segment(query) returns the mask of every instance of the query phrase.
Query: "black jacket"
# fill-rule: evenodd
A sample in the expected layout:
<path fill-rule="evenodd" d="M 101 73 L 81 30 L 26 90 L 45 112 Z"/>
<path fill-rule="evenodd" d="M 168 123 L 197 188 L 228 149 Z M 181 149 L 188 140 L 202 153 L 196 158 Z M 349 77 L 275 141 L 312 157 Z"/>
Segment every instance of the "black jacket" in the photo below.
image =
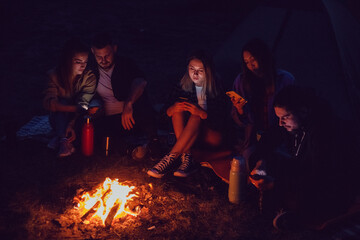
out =
<path fill-rule="evenodd" d="M 230 119 L 230 115 L 228 114 L 230 110 L 231 104 L 230 100 L 225 93 L 221 93 L 215 97 L 206 96 L 207 105 L 207 109 L 206 111 L 208 116 L 206 120 L 209 128 L 216 130 L 222 130 L 229 126 Z M 199 107 L 195 88 L 194 84 L 191 92 L 187 92 L 183 90 L 179 84 L 172 88 L 172 90 L 169 95 L 164 107 L 165 111 L 176 102 L 185 101 L 181 98 L 186 98 L 188 102 L 189 102 Z"/>
<path fill-rule="evenodd" d="M 115 66 L 111 78 L 112 87 L 114 94 L 115 98 L 120 101 L 124 101 L 128 98 L 128 94 L 130 93 L 132 82 L 135 78 L 144 78 L 144 74 L 137 66 L 133 60 L 129 58 L 121 56 L 115 56 Z M 97 64 L 92 63 L 91 68 L 95 75 L 98 83 L 99 77 L 99 72 Z M 145 91 L 142 95 L 146 95 Z"/>
<path fill-rule="evenodd" d="M 334 116 L 328 111 L 320 111 L 309 121 L 307 125 L 303 126 L 297 135 L 288 133 L 283 127 L 277 127 L 268 131 L 262 136 L 257 149 L 251 158 L 251 168 L 254 167 L 256 161 L 261 159 L 266 161 L 266 166 L 267 174 L 275 178 L 274 191 L 281 202 L 285 203 L 285 208 L 291 205 L 295 209 L 289 209 L 297 212 L 305 218 L 320 221 L 331 217 L 342 212 L 348 207 L 352 200 L 355 186 L 351 178 L 354 164 L 352 163 L 348 149 L 349 140 L 344 133 L 342 121 Z"/>

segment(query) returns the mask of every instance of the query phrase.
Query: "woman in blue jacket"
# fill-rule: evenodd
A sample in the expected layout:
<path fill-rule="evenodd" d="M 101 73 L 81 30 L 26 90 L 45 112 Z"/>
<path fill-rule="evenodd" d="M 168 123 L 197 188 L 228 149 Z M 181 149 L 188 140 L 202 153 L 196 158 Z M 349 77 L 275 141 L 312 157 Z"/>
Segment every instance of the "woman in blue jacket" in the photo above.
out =
<path fill-rule="evenodd" d="M 277 121 L 273 106 L 274 97 L 283 87 L 294 83 L 295 79 L 289 72 L 275 68 L 275 62 L 271 52 L 266 43 L 259 39 L 253 39 L 244 45 L 242 52 L 242 72 L 236 78 L 232 88 L 248 102 L 232 100 L 233 106 L 231 114 L 234 121 L 241 130 L 243 136 L 240 137 L 240 143 L 239 150 L 247 159 L 261 134 L 271 126 L 276 125 Z"/>

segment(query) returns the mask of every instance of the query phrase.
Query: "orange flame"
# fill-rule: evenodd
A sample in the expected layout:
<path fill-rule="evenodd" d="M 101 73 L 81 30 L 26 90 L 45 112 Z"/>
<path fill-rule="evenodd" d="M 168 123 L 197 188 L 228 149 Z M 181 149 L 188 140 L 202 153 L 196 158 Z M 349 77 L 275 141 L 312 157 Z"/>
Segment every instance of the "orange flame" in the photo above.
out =
<path fill-rule="evenodd" d="M 138 195 L 129 193 L 136 187 L 123 185 L 117 181 L 119 179 L 111 180 L 110 178 L 106 178 L 103 184 L 95 190 L 95 193 L 91 194 L 88 192 L 84 193 L 81 197 L 75 197 L 74 199 L 77 204 L 76 208 L 79 212 L 82 217 L 83 222 L 87 224 L 90 223 L 90 220 L 97 219 L 101 219 L 103 225 L 111 225 L 113 219 L 119 218 L 123 217 L 128 214 L 135 216 L 138 214 L 133 212 L 126 206 L 127 201 Z"/>

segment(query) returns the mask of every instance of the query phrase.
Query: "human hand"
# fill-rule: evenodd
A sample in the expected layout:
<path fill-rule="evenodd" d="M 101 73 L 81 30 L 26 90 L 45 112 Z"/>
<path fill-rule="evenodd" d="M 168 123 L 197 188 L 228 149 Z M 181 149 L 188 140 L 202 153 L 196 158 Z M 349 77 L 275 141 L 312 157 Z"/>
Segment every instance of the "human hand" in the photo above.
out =
<path fill-rule="evenodd" d="M 205 111 L 201 108 L 191 103 L 187 102 L 182 102 L 184 110 L 189 112 L 193 115 L 197 115 L 198 116 L 202 119 L 206 119 L 207 118 L 207 114 L 206 111 Z"/>
<path fill-rule="evenodd" d="M 239 99 L 237 99 L 234 97 L 229 98 L 231 99 L 233 105 L 237 110 L 240 115 L 242 115 L 244 113 L 243 108 L 247 101 L 244 99 L 237 98 Z"/>
<path fill-rule="evenodd" d="M 95 115 L 99 109 L 99 107 L 92 107 L 88 109 L 88 114 L 91 116 Z"/>
<path fill-rule="evenodd" d="M 273 177 L 267 175 L 266 172 L 263 167 L 263 163 L 260 159 L 260 161 L 258 161 L 255 167 L 251 172 L 249 178 L 250 182 L 257 188 L 260 190 L 268 190 L 272 189 L 274 185 L 274 181 Z"/>
<path fill-rule="evenodd" d="M 243 107 L 247 102 L 244 98 L 234 91 L 230 91 L 226 92 L 226 95 L 229 96 L 232 103 L 237 110 L 240 115 L 241 115 L 245 112 L 243 112 Z"/>
<path fill-rule="evenodd" d="M 66 136 L 69 142 L 73 142 L 76 138 L 76 134 L 74 128 L 73 129 L 72 125 L 69 125 L 66 130 Z"/>
<path fill-rule="evenodd" d="M 174 104 L 167 109 L 167 115 L 170 117 L 172 117 L 175 113 L 180 112 L 186 111 L 185 110 L 183 102 L 175 102 Z"/>
<path fill-rule="evenodd" d="M 121 121 L 122 125 L 125 130 L 130 130 L 134 127 L 135 123 L 135 121 L 133 117 L 133 110 L 132 103 L 130 102 L 126 102 L 124 106 L 123 112 L 121 117 Z"/>

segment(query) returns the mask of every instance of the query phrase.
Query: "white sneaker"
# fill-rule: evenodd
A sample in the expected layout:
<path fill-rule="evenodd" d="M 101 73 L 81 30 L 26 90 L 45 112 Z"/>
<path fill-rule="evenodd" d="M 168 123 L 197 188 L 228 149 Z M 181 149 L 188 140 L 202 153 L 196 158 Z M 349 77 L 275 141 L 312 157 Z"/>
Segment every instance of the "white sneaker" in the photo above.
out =
<path fill-rule="evenodd" d="M 60 157 L 64 157 L 69 156 L 76 151 L 72 144 L 67 138 L 63 138 L 60 140 L 58 156 Z"/>

